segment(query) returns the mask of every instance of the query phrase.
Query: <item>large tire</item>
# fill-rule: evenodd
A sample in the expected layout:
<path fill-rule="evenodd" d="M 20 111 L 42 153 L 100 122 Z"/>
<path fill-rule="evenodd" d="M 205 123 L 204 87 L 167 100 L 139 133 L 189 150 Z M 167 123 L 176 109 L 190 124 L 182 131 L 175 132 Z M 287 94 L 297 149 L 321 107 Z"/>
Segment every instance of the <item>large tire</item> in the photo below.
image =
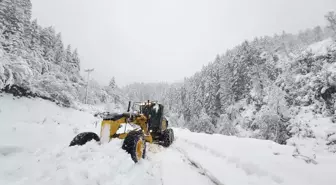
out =
<path fill-rule="evenodd" d="M 84 132 L 82 133 L 81 133 L 74 137 L 74 138 L 71 142 L 69 146 L 81 145 L 85 145 L 88 142 L 92 140 L 94 140 L 98 142 L 100 141 L 100 140 L 99 136 L 95 133 L 91 132 Z"/>
<path fill-rule="evenodd" d="M 165 147 L 168 147 L 173 143 L 174 139 L 174 133 L 172 129 L 170 128 L 166 130 L 165 130 L 163 134 L 163 144 L 161 144 Z"/>
<path fill-rule="evenodd" d="M 140 161 L 142 157 L 144 159 L 146 155 L 146 142 L 142 131 L 132 131 L 130 132 L 129 132 L 124 141 L 122 147 L 125 151 L 131 155 L 132 160 L 136 163 Z"/>

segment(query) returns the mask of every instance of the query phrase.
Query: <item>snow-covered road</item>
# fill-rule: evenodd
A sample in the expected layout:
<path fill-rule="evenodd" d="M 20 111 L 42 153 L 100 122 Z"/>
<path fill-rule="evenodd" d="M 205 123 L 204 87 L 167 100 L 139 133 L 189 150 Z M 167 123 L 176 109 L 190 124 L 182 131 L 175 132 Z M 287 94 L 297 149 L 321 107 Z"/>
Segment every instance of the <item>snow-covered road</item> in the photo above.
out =
<path fill-rule="evenodd" d="M 71 140 L 78 132 L 100 130 L 93 123 L 97 120 L 90 114 L 70 109 L 60 108 L 49 102 L 41 100 L 32 100 L 26 99 L 14 100 L 7 95 L 0 98 L 0 185 L 7 185 L 103 185 L 175 185 L 184 184 L 203 185 L 243 185 L 248 184 L 271 185 L 275 184 L 294 185 L 336 185 L 336 177 L 333 172 L 336 165 L 336 160 L 334 156 L 321 155 L 316 158 L 317 164 L 307 163 L 303 160 L 292 156 L 294 147 L 279 145 L 270 141 L 195 133 L 186 130 L 175 128 L 175 141 L 171 147 L 166 148 L 153 144 L 147 145 L 147 158 L 138 163 L 134 164 L 129 155 L 121 149 L 122 140 L 117 139 L 103 145 L 91 142 L 83 146 L 68 147 Z"/>

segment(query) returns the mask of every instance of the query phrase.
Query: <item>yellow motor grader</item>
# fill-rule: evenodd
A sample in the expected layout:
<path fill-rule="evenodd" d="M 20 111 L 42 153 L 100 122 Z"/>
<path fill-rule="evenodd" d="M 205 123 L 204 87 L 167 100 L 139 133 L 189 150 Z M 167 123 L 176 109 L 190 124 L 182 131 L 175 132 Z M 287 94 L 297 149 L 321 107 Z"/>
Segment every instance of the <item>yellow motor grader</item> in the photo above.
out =
<path fill-rule="evenodd" d="M 79 134 L 71 141 L 70 146 L 83 145 L 90 141 L 94 140 L 101 144 L 106 143 L 115 138 L 124 139 L 122 147 L 126 152 L 130 154 L 132 159 L 135 163 L 145 157 L 146 153 L 146 142 L 159 144 L 165 147 L 169 147 L 174 140 L 174 133 L 172 129 L 168 127 L 168 121 L 163 112 L 164 106 L 155 101 L 148 101 L 143 102 L 134 102 L 132 108 L 132 112 L 130 111 L 131 107 L 131 102 L 129 102 L 127 112 L 121 113 L 106 113 L 102 118 L 100 133 L 100 136 L 93 132 L 84 132 Z"/>

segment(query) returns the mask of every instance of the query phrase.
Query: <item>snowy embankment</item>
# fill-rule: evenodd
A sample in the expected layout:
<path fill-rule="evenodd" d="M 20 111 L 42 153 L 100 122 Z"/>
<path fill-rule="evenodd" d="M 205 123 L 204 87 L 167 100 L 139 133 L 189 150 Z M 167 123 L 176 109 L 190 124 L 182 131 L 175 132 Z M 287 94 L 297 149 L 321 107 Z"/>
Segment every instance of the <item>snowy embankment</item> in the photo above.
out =
<path fill-rule="evenodd" d="M 71 140 L 77 133 L 84 131 L 99 131 L 99 123 L 97 128 L 94 123 L 99 120 L 89 113 L 70 109 L 61 108 L 50 102 L 37 99 L 32 100 L 24 98 L 13 100 L 13 96 L 1 95 L 0 104 L 0 184 L 9 185 L 40 185 L 44 184 L 67 185 L 91 185 L 95 184 L 104 185 L 124 185 L 129 184 L 163 185 L 194 184 L 237 185 L 254 184 L 269 185 L 273 184 L 304 185 L 331 185 L 336 184 L 336 176 L 332 173 L 336 165 L 336 156 L 329 155 L 317 156 L 313 163 L 307 163 L 302 156 L 292 157 L 295 147 L 279 145 L 272 142 L 253 139 L 231 137 L 220 135 L 210 135 L 190 132 L 187 130 L 174 128 L 176 140 L 171 147 L 165 148 L 155 145 L 148 145 L 146 159 L 134 165 L 132 159 L 121 149 L 122 141 L 117 139 L 107 144 L 100 146 L 93 142 L 84 146 L 68 147 Z"/>

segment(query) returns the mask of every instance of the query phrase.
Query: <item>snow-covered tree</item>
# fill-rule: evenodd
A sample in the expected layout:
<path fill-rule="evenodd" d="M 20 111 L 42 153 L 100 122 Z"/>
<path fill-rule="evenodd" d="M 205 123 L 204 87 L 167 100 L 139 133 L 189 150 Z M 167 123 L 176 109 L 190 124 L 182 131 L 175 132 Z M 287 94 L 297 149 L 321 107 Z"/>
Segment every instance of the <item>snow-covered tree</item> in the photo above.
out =
<path fill-rule="evenodd" d="M 79 58 L 77 49 L 75 49 L 72 54 L 72 58 L 73 66 L 72 64 L 73 68 L 73 71 L 77 73 L 80 71 L 80 60 Z"/>
<path fill-rule="evenodd" d="M 325 16 L 325 17 L 328 23 L 328 28 L 334 31 L 334 34 L 336 34 L 336 16 L 335 12 L 332 11 L 328 12 Z"/>
<path fill-rule="evenodd" d="M 111 89 L 115 89 L 116 88 L 116 84 L 115 79 L 113 76 L 109 82 L 109 86 Z"/>
<path fill-rule="evenodd" d="M 61 33 L 59 33 L 56 35 L 55 46 L 54 44 L 55 58 L 55 63 L 59 64 L 65 61 L 65 56 L 64 47 L 61 36 Z"/>

